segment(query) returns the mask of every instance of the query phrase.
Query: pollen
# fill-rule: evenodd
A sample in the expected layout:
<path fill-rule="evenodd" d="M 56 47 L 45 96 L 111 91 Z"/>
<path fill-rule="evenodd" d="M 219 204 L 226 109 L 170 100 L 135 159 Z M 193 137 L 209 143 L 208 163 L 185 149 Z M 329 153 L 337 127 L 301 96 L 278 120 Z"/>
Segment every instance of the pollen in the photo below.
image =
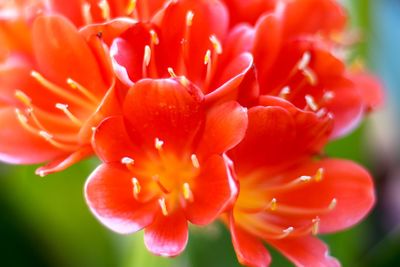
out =
<path fill-rule="evenodd" d="M 126 165 L 130 165 L 134 164 L 134 160 L 132 158 L 128 157 L 124 157 L 121 159 L 121 163 Z"/>
<path fill-rule="evenodd" d="M 172 67 L 168 67 L 167 71 L 168 69 L 168 72 L 172 78 L 176 78 L 177 76 Z"/>
<path fill-rule="evenodd" d="M 146 67 L 150 65 L 149 64 L 151 59 L 151 50 L 150 46 L 146 45 L 144 49 L 144 63 Z"/>
<path fill-rule="evenodd" d="M 155 45 L 158 45 L 159 43 L 159 39 L 157 34 L 154 30 L 150 30 L 149 32 L 151 36 L 151 43 Z"/>
<path fill-rule="evenodd" d="M 161 150 L 164 144 L 164 141 L 160 140 L 159 138 L 155 138 L 155 140 L 154 145 L 157 150 Z"/>
<path fill-rule="evenodd" d="M 204 57 L 204 65 L 208 65 L 211 59 L 211 51 L 208 49 Z"/>
<path fill-rule="evenodd" d="M 186 182 L 182 185 L 182 189 L 183 195 L 186 201 L 187 200 L 191 202 L 193 201 L 193 194 L 189 184 Z"/>
<path fill-rule="evenodd" d="M 308 51 L 304 53 L 302 57 L 298 63 L 298 68 L 299 70 L 303 70 L 304 71 L 308 66 L 311 60 L 311 56 L 310 51 L 309 53 Z"/>
<path fill-rule="evenodd" d="M 220 42 L 215 35 L 211 35 L 210 38 L 210 40 L 213 46 L 214 50 L 217 54 L 221 54 L 222 52 L 222 46 Z"/>
<path fill-rule="evenodd" d="M 311 181 L 312 177 L 310 176 L 309 176 L 303 175 L 305 176 L 301 176 L 299 177 L 300 181 L 304 182 L 308 182 Z"/>
<path fill-rule="evenodd" d="M 289 86 L 285 86 L 284 89 L 283 87 L 279 94 L 279 98 L 280 97 L 285 99 L 291 92 L 291 88 Z"/>
<path fill-rule="evenodd" d="M 192 165 L 197 169 L 201 168 L 200 167 L 200 166 L 197 156 L 194 154 L 192 154 L 191 157 Z"/>
<path fill-rule="evenodd" d="M 289 227 L 285 229 L 284 228 L 283 233 L 286 235 L 288 235 L 294 231 L 294 227 Z"/>
<path fill-rule="evenodd" d="M 303 75 L 304 75 L 309 83 L 309 84 L 314 86 L 316 85 L 318 81 L 317 76 L 314 71 L 307 67 L 306 68 L 302 70 Z"/>
<path fill-rule="evenodd" d="M 159 205 L 161 209 L 161 211 L 164 216 L 168 216 L 168 214 L 169 214 L 167 209 L 166 202 L 165 198 L 159 198 L 158 201 Z"/>
<path fill-rule="evenodd" d="M 191 26 L 192 26 L 194 14 L 193 11 L 192 12 L 191 10 L 187 12 L 186 17 L 186 26 L 190 27 Z"/>
<path fill-rule="evenodd" d="M 98 6 L 101 10 L 102 15 L 103 19 L 108 20 L 112 19 L 111 18 L 110 12 L 110 8 L 109 4 L 107 0 L 100 0 L 98 4 Z"/>

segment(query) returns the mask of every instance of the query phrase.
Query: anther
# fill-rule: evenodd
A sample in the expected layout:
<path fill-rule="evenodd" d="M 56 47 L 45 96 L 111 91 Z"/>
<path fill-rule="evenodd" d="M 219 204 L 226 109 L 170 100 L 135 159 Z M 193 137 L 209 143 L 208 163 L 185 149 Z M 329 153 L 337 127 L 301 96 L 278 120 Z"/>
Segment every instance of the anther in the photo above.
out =
<path fill-rule="evenodd" d="M 23 114 L 22 113 L 19 109 L 16 109 L 15 111 L 17 115 L 17 118 L 21 123 L 25 125 L 28 121 L 28 118 Z"/>
<path fill-rule="evenodd" d="M 155 147 L 157 150 L 161 150 L 164 144 L 164 141 L 160 140 L 159 138 L 155 138 L 155 142 L 154 143 Z"/>
<path fill-rule="evenodd" d="M 125 165 L 130 165 L 134 164 L 134 160 L 132 158 L 128 157 L 124 157 L 121 159 L 121 163 Z"/>
<path fill-rule="evenodd" d="M 310 62 L 311 58 L 311 56 L 310 51 L 309 53 L 308 51 L 304 53 L 302 57 L 298 63 L 297 68 L 300 70 L 305 70 Z"/>
<path fill-rule="evenodd" d="M 25 105 L 29 107 L 31 107 L 31 102 L 32 102 L 30 98 L 23 92 L 19 90 L 16 90 L 15 95 L 15 97 L 19 100 Z"/>
<path fill-rule="evenodd" d="M 312 220 L 312 233 L 313 235 L 317 235 L 319 233 L 320 223 L 320 218 L 317 216 L 316 218 Z"/>
<path fill-rule="evenodd" d="M 168 67 L 167 71 L 168 69 L 168 72 L 172 78 L 176 78 L 177 76 L 173 69 L 174 68 Z"/>
<path fill-rule="evenodd" d="M 109 20 L 111 19 L 110 12 L 110 8 L 109 4 L 107 0 L 100 0 L 98 4 L 98 6 L 101 10 L 102 16 L 104 20 Z"/>
<path fill-rule="evenodd" d="M 328 209 L 331 210 L 333 210 L 337 205 L 337 199 L 335 198 L 334 197 L 329 205 Z"/>
<path fill-rule="evenodd" d="M 92 94 L 89 90 L 82 85 L 71 78 L 68 78 L 66 81 L 67 83 L 72 89 L 77 90 L 82 94 L 88 99 L 97 105 L 99 101 L 96 97 L 96 96 Z"/>
<path fill-rule="evenodd" d="M 192 154 L 191 156 L 192 166 L 193 164 L 194 168 L 199 169 L 200 167 L 200 166 L 197 156 L 194 154 Z"/>
<path fill-rule="evenodd" d="M 135 199 L 138 199 L 139 194 L 141 191 L 141 187 L 139 182 L 137 178 L 133 177 L 132 180 L 133 187 L 133 191 Z"/>
<path fill-rule="evenodd" d="M 333 99 L 335 96 L 334 92 L 332 91 L 328 91 L 324 93 L 323 98 L 325 101 L 329 101 Z"/>
<path fill-rule="evenodd" d="M 208 65 L 211 59 L 211 51 L 208 49 L 204 57 L 204 65 Z"/>
<path fill-rule="evenodd" d="M 279 97 L 284 98 L 284 99 L 290 94 L 291 90 L 289 86 L 285 86 L 284 89 L 283 87 L 279 94 Z"/>
<path fill-rule="evenodd" d="M 67 104 L 56 103 L 55 106 L 58 109 L 64 112 L 65 115 L 74 123 L 79 126 L 83 125 L 82 124 L 82 122 L 75 116 L 69 111 L 68 106 Z"/>
<path fill-rule="evenodd" d="M 221 54 L 222 52 L 222 46 L 220 42 L 215 35 L 211 35 L 210 38 L 210 40 L 214 48 L 214 50 L 217 54 Z"/>
<path fill-rule="evenodd" d="M 192 26 L 194 14 L 191 10 L 187 12 L 186 17 L 186 26 L 188 27 Z"/>
<path fill-rule="evenodd" d="M 311 110 L 316 111 L 318 110 L 318 106 L 315 101 L 313 97 L 314 96 L 308 95 L 306 95 L 305 98 L 305 100 L 309 108 L 310 106 Z"/>
<path fill-rule="evenodd" d="M 188 87 L 190 83 L 190 82 L 185 76 L 181 76 L 179 79 L 180 84 L 185 87 Z"/>
<path fill-rule="evenodd" d="M 81 9 L 82 15 L 86 24 L 91 24 L 93 22 L 93 18 L 91 14 L 91 5 L 89 3 L 85 2 L 82 5 Z"/>
<path fill-rule="evenodd" d="M 168 216 L 168 212 L 165 200 L 165 198 L 162 198 L 158 199 L 158 202 L 161 209 L 162 213 L 164 216 Z"/>
<path fill-rule="evenodd" d="M 305 76 L 309 84 L 314 86 L 316 85 L 318 80 L 317 81 L 317 76 L 314 71 L 307 67 L 306 68 L 302 70 L 303 75 Z"/>
<path fill-rule="evenodd" d="M 154 30 L 150 30 L 149 32 L 151 36 L 151 43 L 155 45 L 158 45 L 159 43 L 159 39 L 157 34 Z"/>
<path fill-rule="evenodd" d="M 283 233 L 287 236 L 288 235 L 294 231 L 294 227 L 289 227 L 285 229 L 284 228 Z"/>
<path fill-rule="evenodd" d="M 319 109 L 316 113 L 316 115 L 320 118 L 325 117 L 323 116 L 327 115 L 328 112 L 326 108 L 323 108 Z"/>
<path fill-rule="evenodd" d="M 192 202 L 193 200 L 193 194 L 189 184 L 186 182 L 182 185 L 182 189 L 183 195 L 185 199 L 186 200 Z"/>
<path fill-rule="evenodd" d="M 134 0 L 130 0 L 128 6 L 126 10 L 127 15 L 131 15 L 133 13 L 136 8 L 136 2 L 138 1 Z"/>
<path fill-rule="evenodd" d="M 53 137 L 52 135 L 45 131 L 41 130 L 40 132 L 39 130 L 39 135 L 44 138 L 44 139 L 48 141 L 52 139 Z"/>
<path fill-rule="evenodd" d="M 150 65 L 149 64 L 151 59 L 151 50 L 150 46 L 146 45 L 144 51 L 144 63 L 146 67 Z"/>
<path fill-rule="evenodd" d="M 269 204 L 269 208 L 272 212 L 273 211 L 277 210 L 277 199 L 275 198 L 273 198 Z"/>
<path fill-rule="evenodd" d="M 322 181 L 324 175 L 324 171 L 325 172 L 323 168 L 319 168 L 316 173 L 314 177 L 315 181 L 318 182 Z"/>
<path fill-rule="evenodd" d="M 308 182 L 311 181 L 312 177 L 310 176 L 309 176 L 303 175 L 305 176 L 301 176 L 299 177 L 300 181 L 304 182 Z"/>

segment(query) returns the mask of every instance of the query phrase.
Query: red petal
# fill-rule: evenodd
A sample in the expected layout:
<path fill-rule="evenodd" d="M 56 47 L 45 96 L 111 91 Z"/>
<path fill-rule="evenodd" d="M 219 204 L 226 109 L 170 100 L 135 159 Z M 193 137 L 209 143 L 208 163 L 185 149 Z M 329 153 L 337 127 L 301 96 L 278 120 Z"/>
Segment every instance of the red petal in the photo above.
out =
<path fill-rule="evenodd" d="M 82 15 L 82 11 L 81 2 L 80 0 L 73 0 L 69 1 L 59 0 L 50 0 L 50 6 L 51 10 L 61 14 L 66 17 L 73 22 L 76 26 L 80 26 L 84 24 L 84 19 Z"/>
<path fill-rule="evenodd" d="M 303 175 L 314 175 L 319 168 L 323 168 L 324 172 L 321 182 L 314 182 L 311 181 L 307 184 L 274 195 L 278 201 L 284 205 L 300 208 L 306 212 L 318 209 L 326 210 L 324 212 L 308 213 L 303 215 L 299 214 L 293 214 L 279 215 L 285 222 L 295 226 L 297 220 L 308 220 L 309 226 L 311 220 L 317 216 L 320 218 L 320 225 L 319 229 L 321 233 L 333 232 L 347 228 L 357 223 L 366 216 L 373 206 L 375 201 L 374 188 L 371 176 L 364 168 L 350 161 L 334 159 L 326 159 L 320 161 L 307 163 L 285 174 L 288 179 L 292 180 Z M 336 199 L 336 204 L 330 211 L 329 207 L 333 199 Z"/>
<path fill-rule="evenodd" d="M 114 231 L 122 234 L 133 233 L 151 224 L 158 209 L 157 202 L 153 201 L 146 204 L 136 202 L 133 195 L 132 177 L 130 172 L 123 166 L 119 164 L 102 164 L 91 174 L 86 183 L 85 188 L 85 194 L 86 200 L 91 210 L 97 218 L 107 227 Z"/>
<path fill-rule="evenodd" d="M 231 19 L 231 25 L 235 25 L 237 23 L 243 22 L 247 22 L 251 24 L 255 23 L 263 13 L 273 10 L 276 4 L 277 0 L 249 0 L 245 1 L 239 0 L 226 0 L 222 1 L 225 2 L 230 11 Z"/>
<path fill-rule="evenodd" d="M 208 224 L 215 220 L 235 198 L 237 193 L 237 189 L 233 178 L 231 175 L 227 165 L 221 156 L 214 155 L 201 165 L 201 173 L 195 179 L 193 185 L 191 185 L 193 193 L 194 199 L 192 203 L 189 202 L 186 211 L 186 216 L 193 224 L 202 225 Z"/>
<path fill-rule="evenodd" d="M 38 163 L 59 157 L 69 152 L 61 151 L 50 144 L 37 134 L 33 134 L 24 129 L 19 122 L 14 108 L 0 108 L 0 124 L 2 127 L 0 130 L 0 160 L 8 163 L 19 164 L 27 164 Z"/>
<path fill-rule="evenodd" d="M 160 211 L 151 225 L 145 228 L 145 235 L 144 239 L 146 247 L 154 254 L 158 255 L 171 257 L 176 256 L 182 252 L 185 248 L 188 240 L 188 227 L 186 219 L 180 208 L 173 213 L 166 216 L 162 215 Z"/>
<path fill-rule="evenodd" d="M 384 101 L 384 91 L 382 83 L 379 79 L 371 74 L 367 73 L 360 73 L 358 74 L 353 74 L 350 79 L 354 82 L 359 89 L 364 99 L 367 111 L 370 111 L 380 107 Z"/>
<path fill-rule="evenodd" d="M 120 162 L 123 157 L 129 157 L 135 159 L 138 153 L 139 149 L 133 145 L 127 133 L 125 128 L 125 124 L 121 115 L 116 117 L 110 117 L 105 119 L 97 128 L 94 134 L 93 141 L 93 146 L 97 156 L 104 162 Z"/>
<path fill-rule="evenodd" d="M 204 116 L 201 106 L 203 97 L 199 91 L 189 85 L 186 87 L 176 80 L 170 79 L 155 80 L 145 79 L 138 82 L 131 88 L 126 97 L 124 105 L 124 116 L 128 120 L 129 124 L 127 129 L 132 136 L 132 140 L 137 144 L 145 142 L 146 146 L 154 147 L 154 140 L 157 138 L 164 141 L 164 148 L 172 148 L 176 151 L 183 151 L 192 145 L 192 141 L 199 128 Z"/>
<path fill-rule="evenodd" d="M 230 217 L 230 230 L 235 251 L 237 256 L 240 263 L 247 266 L 262 267 L 267 267 L 271 262 L 271 257 L 268 251 L 260 240 L 245 231 L 236 225 L 234 221 L 233 214 Z"/>
<path fill-rule="evenodd" d="M 92 155 L 93 154 L 93 150 L 91 146 L 87 145 L 82 147 L 77 151 L 65 157 L 65 156 L 59 159 L 52 161 L 46 165 L 39 168 L 35 171 L 36 174 L 42 176 L 61 171 L 69 167 L 87 157 Z"/>
<path fill-rule="evenodd" d="M 46 78 L 61 85 L 65 85 L 68 78 L 75 80 L 96 95 L 102 96 L 108 87 L 103 79 L 101 75 L 101 71 L 98 66 L 102 62 L 98 62 L 83 37 L 80 36 L 77 30 L 66 18 L 59 16 L 41 16 L 36 19 L 33 26 L 33 36 L 34 52 L 38 63 L 39 69 Z"/>
<path fill-rule="evenodd" d="M 197 148 L 197 153 L 200 157 L 205 158 L 210 155 L 215 154 L 221 154 L 234 147 L 243 139 L 247 126 L 247 109 L 243 108 L 236 102 L 231 101 L 226 103 L 216 105 L 208 111 L 205 124 L 204 131 Z"/>
<path fill-rule="evenodd" d="M 292 238 L 294 239 L 287 238 L 279 240 L 268 240 L 268 243 L 275 247 L 277 249 L 297 266 L 300 267 L 312 266 L 315 267 L 340 267 L 340 263 L 333 257 L 329 256 L 329 252 L 327 246 L 323 242 L 316 238 L 309 236 L 301 238 Z"/>

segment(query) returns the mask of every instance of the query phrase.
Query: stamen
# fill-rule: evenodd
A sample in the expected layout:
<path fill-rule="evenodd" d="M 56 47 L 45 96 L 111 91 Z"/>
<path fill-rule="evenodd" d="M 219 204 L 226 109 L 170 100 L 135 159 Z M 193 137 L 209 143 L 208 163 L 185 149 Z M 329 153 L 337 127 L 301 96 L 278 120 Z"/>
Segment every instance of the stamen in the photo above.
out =
<path fill-rule="evenodd" d="M 167 68 L 168 72 L 172 78 L 176 78 L 177 76 L 174 71 L 173 68 L 169 67 L 168 66 L 168 70 Z"/>
<path fill-rule="evenodd" d="M 211 35 L 210 38 L 210 40 L 213 46 L 214 50 L 217 54 L 221 54 L 222 52 L 222 46 L 220 42 L 215 35 Z"/>
<path fill-rule="evenodd" d="M 306 103 L 311 109 L 312 110 L 315 112 L 318 110 L 318 106 L 315 101 L 313 97 L 314 96 L 308 95 L 306 95 L 305 98 Z"/>
<path fill-rule="evenodd" d="M 82 122 L 68 110 L 68 105 L 66 104 L 56 103 L 55 106 L 58 109 L 64 112 L 65 115 L 74 123 L 79 126 L 83 125 L 82 124 Z"/>
<path fill-rule="evenodd" d="M 322 181 L 324 174 L 325 170 L 323 168 L 319 168 L 316 173 L 314 177 L 315 181 L 318 182 Z"/>
<path fill-rule="evenodd" d="M 303 69 L 302 72 L 303 74 L 306 78 L 310 85 L 314 86 L 316 85 L 318 81 L 317 76 L 314 71 L 307 67 L 308 68 Z"/>
<path fill-rule="evenodd" d="M 41 130 L 40 132 L 39 130 L 39 135 L 44 138 L 44 139 L 48 141 L 52 139 L 53 137 L 52 135 L 45 131 Z"/>
<path fill-rule="evenodd" d="M 168 216 L 168 212 L 165 200 L 165 198 L 162 198 L 158 199 L 158 202 L 161 209 L 162 213 L 164 216 Z"/>
<path fill-rule="evenodd" d="M 312 177 L 310 176 L 301 176 L 299 177 L 300 181 L 304 182 L 308 182 L 311 181 Z"/>
<path fill-rule="evenodd" d="M 329 101 L 333 99 L 335 97 L 335 93 L 332 91 L 328 91 L 324 93 L 323 98 L 325 101 Z"/>
<path fill-rule="evenodd" d="M 180 84 L 185 87 L 188 87 L 190 83 L 190 82 L 185 76 L 181 76 L 179 79 Z"/>
<path fill-rule="evenodd" d="M 103 19 L 106 20 L 110 20 L 111 18 L 110 12 L 110 8 L 109 4 L 107 0 L 100 0 L 98 4 L 98 6 L 101 10 Z"/>
<path fill-rule="evenodd" d="M 25 105 L 28 107 L 31 107 L 31 102 L 32 102 L 30 98 L 23 92 L 19 90 L 16 90 L 15 95 L 15 97 L 19 100 Z"/>
<path fill-rule="evenodd" d="M 328 112 L 326 108 L 323 108 L 319 109 L 316 113 L 316 115 L 320 118 L 325 117 L 323 116 L 327 115 Z"/>
<path fill-rule="evenodd" d="M 320 218 L 317 216 L 316 218 L 312 220 L 312 230 L 311 230 L 313 235 L 317 235 L 319 233 L 320 223 Z"/>
<path fill-rule="evenodd" d="M 332 210 L 336 208 L 335 207 L 337 206 L 337 199 L 335 198 L 333 198 L 328 208 L 330 209 L 328 210 Z"/>
<path fill-rule="evenodd" d="M 164 141 L 160 140 L 159 138 L 155 138 L 155 144 L 154 142 L 155 147 L 157 150 L 161 150 L 164 144 Z"/>
<path fill-rule="evenodd" d="M 151 44 L 156 45 L 160 44 L 159 43 L 159 39 L 157 34 L 154 30 L 150 30 L 149 32 L 151 36 Z"/>
<path fill-rule="evenodd" d="M 210 63 L 211 59 L 211 51 L 208 49 L 204 57 L 204 65 L 208 65 Z"/>
<path fill-rule="evenodd" d="M 273 211 L 277 210 L 277 199 L 275 198 L 273 198 L 269 204 L 269 208 L 272 212 Z"/>
<path fill-rule="evenodd" d="M 150 46 L 146 45 L 144 51 L 144 64 L 146 67 L 150 65 L 149 64 L 151 59 L 151 50 Z"/>
<path fill-rule="evenodd" d="M 84 2 L 81 7 L 82 9 L 81 8 L 82 15 L 84 19 L 86 25 L 94 23 L 93 22 L 93 18 L 91 14 L 91 5 L 89 3 L 85 2 Z"/>
<path fill-rule="evenodd" d="M 126 10 L 127 15 L 131 15 L 133 13 L 136 8 L 136 2 L 138 1 L 134 0 L 130 0 L 128 6 Z"/>
<path fill-rule="evenodd" d="M 190 186 L 186 181 L 182 186 L 183 195 L 185 199 L 186 200 L 190 202 L 194 201 L 193 200 L 193 194 L 191 190 Z"/>
<path fill-rule="evenodd" d="M 289 86 L 285 86 L 281 91 L 280 90 L 279 97 L 286 99 L 287 97 L 291 92 L 291 90 Z"/>
<path fill-rule="evenodd" d="M 311 60 L 311 55 L 309 51 L 308 51 L 304 53 L 302 57 L 298 63 L 297 67 L 299 70 L 303 70 L 304 71 L 307 67 Z"/>
<path fill-rule="evenodd" d="M 121 163 L 125 165 L 133 165 L 134 163 L 134 159 L 133 159 L 129 157 L 124 157 L 121 159 Z"/>
<path fill-rule="evenodd" d="M 139 195 L 139 194 L 141 191 L 141 187 L 139 182 L 137 178 L 133 177 L 132 180 L 133 187 L 133 191 L 135 199 L 138 199 Z"/>
<path fill-rule="evenodd" d="M 77 90 L 86 97 L 87 97 L 87 99 L 93 102 L 93 104 L 97 105 L 100 102 L 94 94 L 93 94 L 86 88 L 79 83 L 70 78 L 68 78 L 66 82 L 72 89 Z"/>
<path fill-rule="evenodd" d="M 191 156 L 192 166 L 193 164 L 194 168 L 199 169 L 200 167 L 200 166 L 197 156 L 194 154 L 192 154 Z"/>
<path fill-rule="evenodd" d="M 284 228 L 283 233 L 287 235 L 286 236 L 293 232 L 294 231 L 294 227 L 289 227 L 285 229 Z"/>
<path fill-rule="evenodd" d="M 192 26 L 194 14 L 191 10 L 189 10 L 186 15 L 186 26 L 188 27 Z"/>

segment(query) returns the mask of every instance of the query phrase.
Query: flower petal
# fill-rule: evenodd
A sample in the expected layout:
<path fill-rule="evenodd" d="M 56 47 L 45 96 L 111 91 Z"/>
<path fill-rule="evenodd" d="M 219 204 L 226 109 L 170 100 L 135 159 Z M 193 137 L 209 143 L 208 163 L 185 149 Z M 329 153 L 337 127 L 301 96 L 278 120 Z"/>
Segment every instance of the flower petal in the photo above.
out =
<path fill-rule="evenodd" d="M 201 165 L 201 173 L 194 180 L 193 184 L 191 185 L 193 193 L 194 202 L 188 202 L 186 209 L 186 215 L 189 221 L 190 221 L 194 224 L 201 225 L 205 225 L 210 223 L 217 218 L 234 199 L 237 193 L 237 188 L 233 178 L 230 173 L 227 164 L 221 156 L 214 155 Z"/>
<path fill-rule="evenodd" d="M 93 142 L 93 146 L 97 156 L 104 162 L 120 162 L 122 158 L 129 157 L 133 159 L 137 156 L 139 149 L 133 145 L 126 130 L 124 121 L 122 116 L 107 117 L 96 129 L 94 133 Z"/>
<path fill-rule="evenodd" d="M 96 95 L 102 96 L 108 88 L 103 80 L 100 70 L 98 66 L 102 62 L 98 62 L 83 37 L 80 36 L 77 30 L 66 18 L 59 16 L 41 16 L 36 19 L 33 26 L 33 37 L 34 51 L 39 68 L 43 75 L 48 79 L 55 82 L 60 85 L 65 85 L 68 77 L 79 83 Z"/>
<path fill-rule="evenodd" d="M 204 116 L 201 104 L 203 97 L 200 91 L 190 85 L 182 84 L 177 80 L 171 79 L 162 79 L 156 80 L 144 79 L 137 82 L 129 91 L 126 97 L 123 108 L 125 116 L 128 122 L 127 129 L 131 136 L 131 139 L 137 144 L 144 142 L 147 147 L 153 147 L 156 137 L 164 142 L 164 148 L 172 148 L 176 151 L 183 151 L 192 145 L 192 141 L 196 134 L 202 122 Z"/>
<path fill-rule="evenodd" d="M 133 189 L 131 173 L 125 169 L 125 167 L 119 164 L 101 164 L 89 177 L 85 186 L 85 197 L 88 205 L 96 217 L 103 224 L 112 230 L 118 233 L 124 234 L 136 232 L 152 223 L 156 214 L 158 207 L 156 201 L 145 203 L 138 203 L 135 199 L 133 193 Z"/>
<path fill-rule="evenodd" d="M 300 238 L 287 238 L 278 240 L 268 240 L 268 243 L 272 245 L 290 260 L 298 267 L 305 267 L 309 266 L 322 267 L 340 267 L 340 263 L 333 257 L 329 256 L 329 252 L 327 246 L 320 240 L 314 237 L 307 236 Z"/>
<path fill-rule="evenodd" d="M 162 256 L 166 256 L 171 257 L 176 256 L 182 252 L 185 248 L 188 240 L 188 227 L 186 219 L 182 211 L 179 209 L 173 213 L 166 216 L 162 215 L 161 212 L 158 213 L 153 223 L 145 228 L 145 234 L 144 239 L 146 247 L 154 254 Z"/>
<path fill-rule="evenodd" d="M 221 154 L 237 145 L 243 138 L 246 131 L 248 121 L 247 116 L 247 109 L 240 106 L 237 102 L 233 101 L 217 105 L 210 109 L 207 114 L 203 134 L 198 145 L 196 153 L 203 157 L 214 154 Z"/>
<path fill-rule="evenodd" d="M 68 152 L 61 151 L 50 144 L 37 134 L 31 133 L 24 129 L 18 120 L 15 108 L 9 107 L 0 108 L 0 123 L 3 127 L 0 131 L 0 160 L 8 163 L 17 164 L 29 164 L 38 163 L 62 156 Z"/>
<path fill-rule="evenodd" d="M 271 257 L 268 251 L 263 244 L 262 241 L 248 233 L 236 225 L 234 221 L 233 214 L 230 217 L 230 230 L 232 238 L 232 242 L 237 256 L 240 263 L 247 266 L 263 267 L 267 267 L 271 262 Z"/>
<path fill-rule="evenodd" d="M 351 79 L 356 85 L 360 91 L 363 96 L 367 111 L 371 111 L 383 105 L 384 99 L 384 92 L 381 81 L 376 77 L 371 74 L 367 73 L 359 73 L 351 75 Z"/>

